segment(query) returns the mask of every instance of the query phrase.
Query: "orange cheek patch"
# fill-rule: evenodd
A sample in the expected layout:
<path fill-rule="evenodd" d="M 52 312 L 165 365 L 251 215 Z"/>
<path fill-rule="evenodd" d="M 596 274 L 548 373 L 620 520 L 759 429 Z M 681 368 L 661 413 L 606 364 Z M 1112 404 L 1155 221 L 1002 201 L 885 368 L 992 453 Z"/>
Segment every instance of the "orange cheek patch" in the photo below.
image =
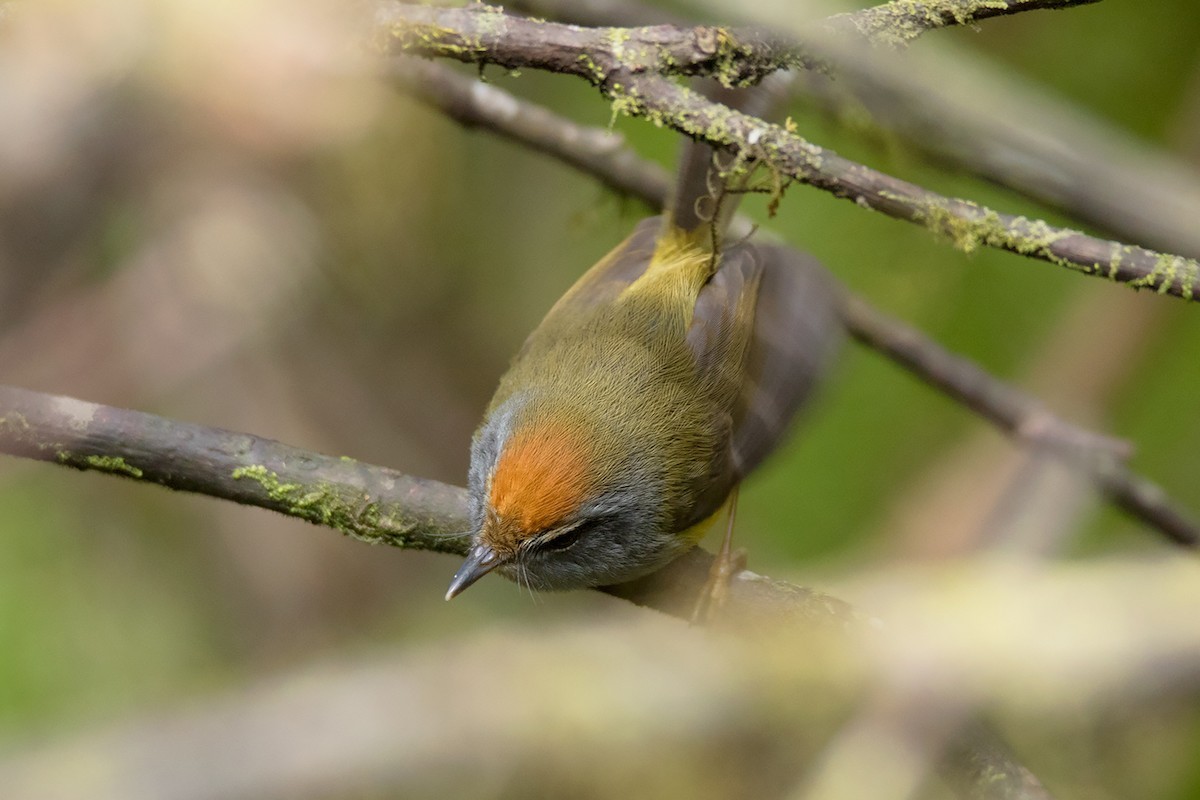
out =
<path fill-rule="evenodd" d="M 576 511 L 587 496 L 591 483 L 587 448 L 580 445 L 578 433 L 568 429 L 541 424 L 534 430 L 518 430 L 510 436 L 497 462 L 493 473 L 490 494 L 491 505 L 499 517 L 514 523 L 526 534 L 532 534 L 554 526 Z"/>

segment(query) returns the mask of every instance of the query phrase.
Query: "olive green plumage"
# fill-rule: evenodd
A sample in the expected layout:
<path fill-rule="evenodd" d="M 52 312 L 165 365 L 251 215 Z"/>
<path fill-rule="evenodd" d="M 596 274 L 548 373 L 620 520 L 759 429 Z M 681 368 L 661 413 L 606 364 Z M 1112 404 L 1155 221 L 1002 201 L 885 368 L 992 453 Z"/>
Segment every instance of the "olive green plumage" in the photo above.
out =
<path fill-rule="evenodd" d="M 749 240 L 721 247 L 726 213 L 714 188 L 713 157 L 706 147 L 692 146 L 671 214 L 642 221 L 627 239 L 578 280 L 529 337 L 502 379 L 473 442 L 470 491 L 476 546 L 451 585 L 450 597 L 494 567 L 536 588 L 570 588 L 623 582 L 656 569 L 694 544 L 697 525 L 718 511 L 736 484 L 775 447 L 799 405 L 809 394 L 839 336 L 836 292 L 816 261 L 788 249 Z"/>

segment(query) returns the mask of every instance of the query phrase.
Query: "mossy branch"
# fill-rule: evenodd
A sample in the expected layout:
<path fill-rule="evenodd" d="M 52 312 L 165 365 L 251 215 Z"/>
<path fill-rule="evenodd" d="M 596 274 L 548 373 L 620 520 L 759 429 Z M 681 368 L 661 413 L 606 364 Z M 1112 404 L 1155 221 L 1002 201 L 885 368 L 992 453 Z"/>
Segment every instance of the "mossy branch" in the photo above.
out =
<path fill-rule="evenodd" d="M 145 413 L 0 385 L 0 452 L 86 470 L 92 470 L 268 509 L 331 528 L 368 543 L 462 555 L 466 554 L 470 529 L 465 490 L 348 458 L 324 455 L 249 434 L 176 421 Z M 750 620 L 783 616 L 837 625 L 854 623 L 859 616 L 843 603 L 807 589 L 743 572 L 733 586 L 732 614 Z M 608 593 L 688 619 L 696 595 L 707 579 L 712 556 L 698 549 L 658 573 L 631 584 L 607 589 Z"/>
<path fill-rule="evenodd" d="M 807 38 L 834 47 L 835 71 L 789 71 L 785 88 L 806 107 L 815 107 L 835 124 L 875 143 L 896 144 L 956 173 L 972 175 L 1008 189 L 1118 240 L 1138 242 L 1149 249 L 1196 257 L 1200 252 L 1200 231 L 1192 224 L 1200 215 L 1200 181 L 1180 159 L 1132 136 L 1100 117 L 1011 80 L 999 66 L 958 53 L 953 60 L 976 76 L 969 91 L 943 83 L 932 84 L 916 70 L 905 70 L 895 57 L 846 46 L 825 36 Z M 684 28 L 696 24 L 694 19 L 630 0 L 509 0 L 503 7 L 521 14 L 589 27 L 636 26 L 669 23 Z M 864 29 L 908 6 L 895 2 L 827 19 L 823 25 Z M 1030 9 L 1033 4 L 988 3 L 1010 14 Z M 977 90 L 981 82 L 991 87 L 983 95 Z"/>
<path fill-rule="evenodd" d="M 512 17 L 490 6 L 477 5 L 464 9 L 438 9 L 383 2 L 377 12 L 377 31 L 383 51 L 442 57 L 478 64 L 496 64 L 510 69 L 530 67 L 582 77 L 598 87 L 612 103 L 615 112 L 642 118 L 763 162 L 780 177 L 806 183 L 867 208 L 930 228 L 967 252 L 982 246 L 1001 249 L 1089 275 L 1191 300 L 1200 294 L 1200 262 L 1090 235 L 1021 216 L 1004 214 L 964 199 L 944 196 L 852 161 L 798 136 L 794 131 L 730 109 L 675 83 L 668 75 L 707 74 L 733 86 L 755 81 L 780 64 L 785 45 L 765 40 L 760 53 L 754 40 L 737 38 L 728 28 L 694 28 L 684 35 L 671 26 L 591 29 Z"/>
<path fill-rule="evenodd" d="M 9 387 L 0 387 L 0 452 L 119 476 L 269 509 L 338 530 L 363 541 L 400 547 L 463 554 L 468 541 L 465 491 L 461 489 L 345 458 L 326 456 L 247 434 L 180 422 L 148 414 Z M 738 628 L 761 629 L 782 624 L 836 631 L 842 629 L 863 630 L 864 617 L 842 601 L 811 590 L 744 571 L 734 577 L 721 619 Z M 972 729 L 962 734 L 953 753 L 939 764 L 944 775 L 963 788 L 965 796 L 1016 800 L 1048 797 L 1036 780 L 986 731 Z M 635 603 L 687 619 L 710 570 L 711 556 L 696 548 L 662 570 L 637 581 L 603 590 Z"/>
<path fill-rule="evenodd" d="M 924 33 L 942 27 L 969 25 L 981 20 L 1042 9 L 1062 9 L 1094 3 L 1100 0 L 893 0 L 879 6 L 836 15 L 825 21 L 824 28 L 858 35 L 874 43 L 898 48 L 906 46 Z"/>
<path fill-rule="evenodd" d="M 1126 462 L 1133 450 L 1128 443 L 1077 426 L 1055 415 L 1037 399 L 1001 381 L 970 360 L 949 351 L 919 331 L 883 313 L 847 290 L 842 311 L 843 322 L 857 341 L 881 353 L 1026 446 L 1051 455 L 1087 475 L 1108 501 L 1177 543 L 1190 547 L 1200 546 L 1200 525 L 1155 483 L 1129 469 Z M 672 180 L 663 168 L 636 155 L 613 134 L 580 125 L 491 85 L 478 83 L 443 66 L 402 57 L 391 64 L 389 73 L 398 89 L 467 125 L 482 127 L 584 171 L 618 192 L 640 199 L 654 210 L 665 206 Z"/>

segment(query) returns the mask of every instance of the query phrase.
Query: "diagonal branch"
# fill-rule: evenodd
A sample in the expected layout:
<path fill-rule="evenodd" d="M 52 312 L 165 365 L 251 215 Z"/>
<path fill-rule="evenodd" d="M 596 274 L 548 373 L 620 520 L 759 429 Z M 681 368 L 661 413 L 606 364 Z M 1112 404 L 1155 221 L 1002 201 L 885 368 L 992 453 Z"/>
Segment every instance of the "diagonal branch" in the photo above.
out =
<path fill-rule="evenodd" d="M 652 206 L 661 207 L 670 178 L 665 169 L 640 157 L 629 148 L 619 134 L 601 129 L 577 125 L 536 104 L 521 99 L 489 83 L 465 77 L 440 64 L 403 56 L 389 61 L 386 66 L 387 79 L 401 92 L 439 110 L 466 127 L 481 127 L 522 145 L 551 156 L 584 173 L 595 177 L 614 191 L 641 199 Z"/>
<path fill-rule="evenodd" d="M 755 80 L 765 74 L 760 56 L 742 51 L 756 46 L 724 38 L 724 28 L 696 28 L 683 38 L 663 35 L 671 26 L 633 29 L 588 29 L 511 17 L 485 6 L 462 9 L 435 9 L 381 2 L 376 20 L 383 50 L 449 58 L 476 64 L 495 63 L 507 68 L 530 67 L 579 76 L 599 87 L 619 112 L 646 118 L 692 137 L 760 159 L 779 175 L 808 184 L 887 215 L 926 226 L 968 252 L 982 246 L 1002 249 L 1086 274 L 1191 300 L 1200 292 L 1200 262 L 1100 238 L 1026 217 L 1004 214 L 964 199 L 944 196 L 844 158 L 802 138 L 786 128 L 731 110 L 677 84 L 660 74 L 710 74 L 731 85 Z M 769 42 L 763 45 L 771 61 L 779 49 Z"/>
<path fill-rule="evenodd" d="M 429 57 L 449 57 L 469 63 L 498 65 L 507 69 L 532 68 L 579 76 L 599 85 L 618 70 L 648 71 L 679 76 L 713 76 L 728 86 L 751 85 L 779 69 L 808 66 L 814 61 L 801 46 L 766 29 L 737 29 L 712 26 L 680 27 L 667 24 L 626 28 L 589 28 L 509 15 L 496 6 L 479 3 L 460 8 L 440 8 L 383 1 L 377 4 L 375 19 L 378 47 L 386 52 L 402 52 Z"/>
<path fill-rule="evenodd" d="M 814 50 L 823 49 L 764 27 L 690 26 L 663 24 L 626 27 L 585 27 L 505 14 L 501 7 L 478 3 L 458 9 L 384 2 L 377 5 L 376 22 L 383 48 L 398 47 L 410 53 L 432 57 L 450 57 L 478 64 L 494 64 L 510 69 L 528 67 L 587 76 L 610 72 L 619 65 L 636 72 L 651 71 L 665 75 L 714 77 L 726 86 L 751 85 L 777 70 L 818 66 L 823 62 Z M 835 15 L 811 27 L 813 42 L 835 38 L 862 39 L 874 45 L 902 48 L 926 31 L 1039 9 L 1061 9 L 1093 3 L 1099 0 L 911 0 Z M 572 10 L 575 15 L 589 16 L 586 8 Z M 578 62 L 572 65 L 562 61 L 564 55 Z M 537 9 L 537 2 L 517 4 Z M 606 10 L 594 10 L 593 16 L 604 16 Z"/>
<path fill-rule="evenodd" d="M 366 542 L 463 554 L 467 544 L 465 491 L 350 459 L 325 456 L 258 437 L 0 385 L 0 452 L 119 476 L 266 508 L 333 528 Z M 773 625 L 839 630 L 863 630 L 864 616 L 836 598 L 744 571 L 734 576 L 721 617 L 736 629 L 760 630 Z M 965 787 L 964 796 L 1002 800 L 1034 800 L 1047 796 L 1035 779 L 985 730 L 967 732 L 956 744 L 956 752 L 939 766 L 947 777 Z M 687 619 L 711 568 L 711 556 L 697 548 L 653 575 L 603 591 L 635 603 Z"/>
<path fill-rule="evenodd" d="M 92 470 L 271 510 L 331 528 L 364 542 L 465 556 L 469 540 L 466 490 L 344 457 L 327 456 L 252 435 L 171 420 L 145 413 L 0 385 L 0 452 L 85 470 Z M 743 571 L 732 584 L 730 612 L 740 620 L 792 618 L 820 624 L 853 625 L 860 616 L 840 601 L 817 592 Z M 607 593 L 687 619 L 695 598 L 708 577 L 712 556 L 699 549 L 663 569 L 634 583 L 608 588 Z"/>
<path fill-rule="evenodd" d="M 933 0 L 928 2 L 888 3 L 866 9 L 835 15 L 824 22 L 822 27 L 837 31 L 857 34 L 874 43 L 897 47 L 905 46 L 927 31 L 943 27 L 967 25 L 985 19 L 1016 14 L 1039 9 L 1061 9 L 1094 3 L 1100 0 Z"/>
<path fill-rule="evenodd" d="M 965 63 L 961 53 L 955 56 L 954 65 L 973 74 L 970 93 L 952 87 L 958 81 L 932 83 L 912 69 L 897 69 L 895 58 L 881 59 L 860 48 L 840 47 L 831 58 L 837 70 L 822 73 L 814 70 L 788 73 L 791 91 L 835 122 L 869 138 L 900 139 L 907 148 L 944 167 L 983 178 L 1114 237 L 1194 258 L 1200 253 L 1200 230 L 1194 230 L 1193 220 L 1200 216 L 1200 182 L 1191 166 L 1140 141 L 1094 115 L 1017 81 L 976 59 Z M 636 26 L 667 22 L 684 28 L 696 21 L 628 0 L 513 0 L 504 6 L 512 11 L 585 26 Z M 899 7 L 890 5 L 850 13 L 852 19 Z M 791 18 L 782 8 L 769 18 L 778 25 Z M 979 85 L 989 85 L 986 98 L 979 97 Z M 1008 3 L 1006 9 L 1026 9 L 1026 4 Z"/>
<path fill-rule="evenodd" d="M 842 318 L 855 339 L 880 352 L 1028 446 L 1035 447 L 1083 471 L 1110 502 L 1181 545 L 1200 547 L 1200 526 L 1157 485 L 1127 468 L 1124 463 L 1130 452 L 1127 444 L 1072 424 L 1048 411 L 1039 400 L 993 377 L 972 361 L 950 352 L 915 329 L 889 317 L 847 291 Z M 399 89 L 467 125 L 480 126 L 583 170 L 617 191 L 634 196 L 656 209 L 664 206 L 671 186 L 666 170 L 631 153 L 615 135 L 576 124 L 491 85 L 479 83 L 439 65 L 402 58 L 390 64 L 389 74 Z"/>

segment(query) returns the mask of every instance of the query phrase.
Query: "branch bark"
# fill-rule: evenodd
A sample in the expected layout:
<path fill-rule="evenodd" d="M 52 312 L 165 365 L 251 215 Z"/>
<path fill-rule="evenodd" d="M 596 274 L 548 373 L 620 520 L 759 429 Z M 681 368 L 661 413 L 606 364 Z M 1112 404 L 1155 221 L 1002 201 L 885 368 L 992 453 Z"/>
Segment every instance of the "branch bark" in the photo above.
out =
<path fill-rule="evenodd" d="M 85 470 L 92 470 L 268 509 L 331 528 L 365 542 L 465 556 L 470 536 L 465 490 L 348 458 L 323 455 L 252 435 L 171 420 L 142 412 L 107 406 L 0 385 L 0 452 Z M 861 618 L 846 604 L 817 592 L 743 571 L 731 586 L 730 616 L 757 625 L 784 618 L 822 624 L 853 625 Z M 712 557 L 702 550 L 695 550 L 664 569 L 636 582 L 603 590 L 628 601 L 688 620 L 697 593 L 707 579 Z"/>
<path fill-rule="evenodd" d="M 921 225 L 943 235 L 966 253 L 983 246 L 1001 249 L 1085 274 L 1192 300 L 1200 291 L 1200 262 L 1051 225 L 1041 220 L 1005 214 L 967 200 L 944 196 L 844 158 L 806 140 L 786 128 L 731 110 L 677 84 L 663 75 L 710 75 L 731 86 L 754 82 L 783 63 L 799 66 L 806 57 L 769 38 L 739 40 L 726 29 L 703 27 L 684 32 L 670 26 L 624 29 L 587 29 L 508 16 L 492 8 L 434 9 L 387 2 L 379 4 L 375 22 L 383 51 L 449 58 L 475 64 L 497 64 L 509 69 L 529 67 L 581 77 L 598 87 L 620 113 L 643 117 L 688 135 L 763 161 L 780 176 L 805 183 L 884 214 Z"/>
<path fill-rule="evenodd" d="M 903 48 L 926 32 L 943 27 L 969 25 L 981 20 L 1042 9 L 1062 9 L 1094 3 L 1098 0 L 993 0 L 938 0 L 934 2 L 890 3 L 830 17 L 823 25 L 826 29 L 860 35 L 873 43 Z"/>

